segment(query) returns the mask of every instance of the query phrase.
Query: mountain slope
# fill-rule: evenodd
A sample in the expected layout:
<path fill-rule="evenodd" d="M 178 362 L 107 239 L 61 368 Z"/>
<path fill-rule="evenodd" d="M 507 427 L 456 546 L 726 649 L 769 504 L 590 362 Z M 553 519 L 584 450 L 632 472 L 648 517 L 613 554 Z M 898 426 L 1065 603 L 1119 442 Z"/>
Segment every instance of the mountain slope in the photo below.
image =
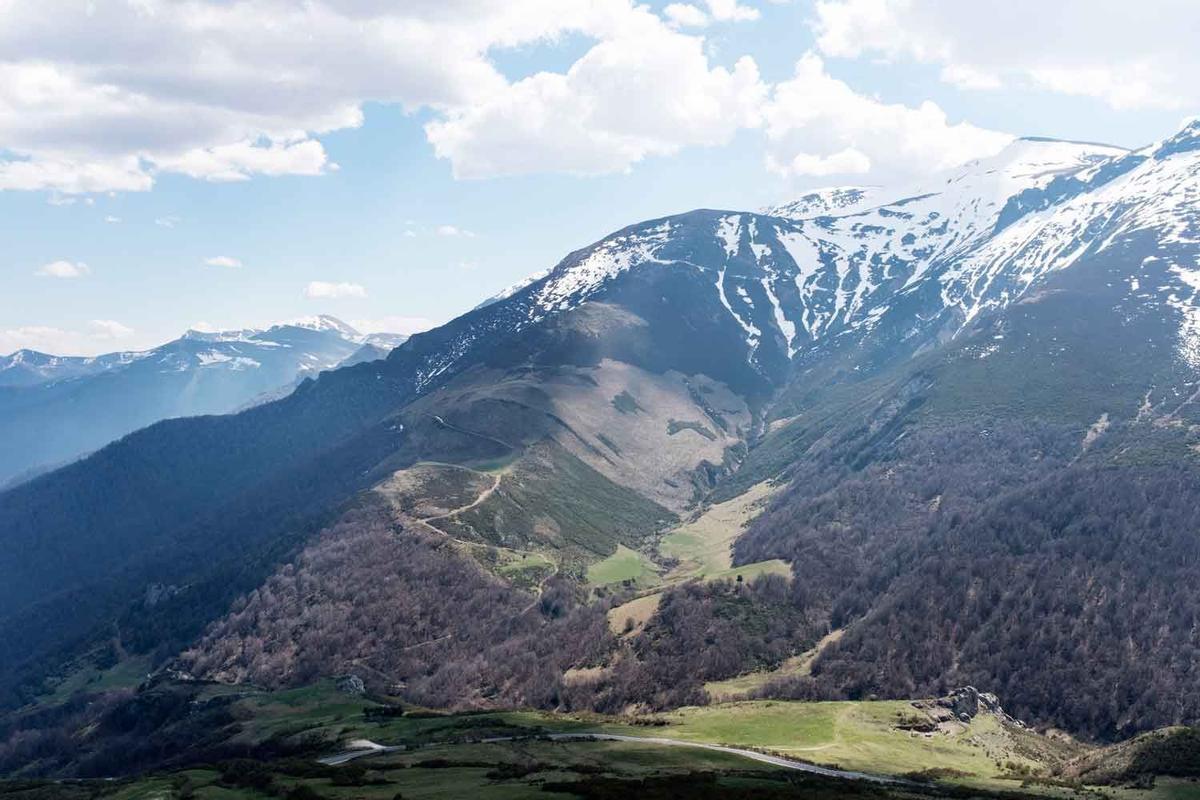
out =
<path fill-rule="evenodd" d="M 1024 299 L 1000 311 L 980 312 L 950 345 L 894 366 L 857 387 L 806 387 L 802 415 L 777 425 L 746 463 L 741 481 L 787 469 L 791 484 L 737 544 L 740 562 L 782 557 L 799 566 L 796 603 L 846 633 L 814 661 L 811 676 L 778 684 L 771 691 L 800 696 L 906 696 L 963 682 L 991 687 L 1020 717 L 1107 739 L 1200 717 L 1187 686 L 1198 674 L 1195 597 L 1177 588 L 1200 581 L 1196 479 L 1199 376 L 1193 356 L 1195 291 L 1186 264 L 1194 263 L 1199 158 L 1193 149 L 1152 149 L 1094 195 L 1080 195 L 1015 223 L 995 237 L 961 269 L 1037 270 Z"/>
<path fill-rule="evenodd" d="M 0 437 L 10 444 L 0 452 L 0 483 L 66 462 L 159 419 L 236 411 L 264 395 L 290 390 L 299 380 L 340 364 L 368 344 L 362 335 L 332 317 L 317 317 L 266 329 L 216 333 L 189 332 L 179 339 L 149 351 L 118 353 L 92 358 L 66 358 L 21 351 L 0 361 Z M 359 361 L 384 355 L 375 350 L 359 355 Z"/>
<path fill-rule="evenodd" d="M 845 634 L 812 661 L 812 675 L 773 690 L 819 697 L 879 692 L 904 697 L 953 681 L 1000 688 L 1007 706 L 1099 736 L 1199 715 L 1190 705 L 1130 696 L 1105 704 L 1092 699 L 1114 680 L 1132 688 L 1149 669 L 1158 688 L 1184 685 L 1195 674 L 1194 609 L 1170 581 L 1193 581 L 1193 430 L 1196 236 L 1197 130 L 1193 127 L 1136 154 L 1094 145 L 1023 139 L 993 159 L 964 166 L 912 195 L 787 216 L 702 210 L 633 225 L 569 256 L 547 273 L 396 349 L 386 358 L 322 374 L 286 398 L 233 416 L 160 422 L 69 467 L 0 495 L 0 666 L 15 697 L 86 649 L 112 646 L 167 658 L 192 644 L 187 663 L 208 674 L 290 683 L 352 666 L 427 701 L 602 708 L 703 702 L 703 683 L 782 663 L 837 627 Z M 614 632 L 605 613 L 631 597 L 586 587 L 586 567 L 626 547 L 671 567 L 655 546 L 662 531 L 707 499 L 732 498 L 769 480 L 775 496 L 734 548 L 738 566 L 782 558 L 795 578 L 772 575 L 751 583 L 664 584 L 644 620 Z M 499 616 L 455 621 L 404 560 L 407 551 L 438 575 L 478 569 L 480 596 L 496 591 Z M 1090 675 L 1063 658 L 1025 659 L 1030 642 L 1053 652 L 1110 653 Z M 394 626 L 389 637 L 336 635 L 345 616 Z M 397 543 L 397 557 L 378 564 L 355 556 L 364 538 Z M 353 586 L 403 585 L 409 616 L 398 620 L 387 594 Z M 1044 636 L 1008 622 L 1041 614 L 1056 626 Z M 319 588 L 298 620 L 294 602 L 310 580 Z M 1067 679 L 1083 688 L 1064 699 L 1045 690 Z M 1112 626 L 1089 625 L 1102 607 Z"/>

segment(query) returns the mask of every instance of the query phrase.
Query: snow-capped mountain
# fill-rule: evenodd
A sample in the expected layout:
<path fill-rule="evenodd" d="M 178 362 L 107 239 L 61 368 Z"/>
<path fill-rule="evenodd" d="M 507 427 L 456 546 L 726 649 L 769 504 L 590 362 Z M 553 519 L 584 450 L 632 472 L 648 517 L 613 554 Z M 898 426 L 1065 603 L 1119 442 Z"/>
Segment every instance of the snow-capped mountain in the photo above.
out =
<path fill-rule="evenodd" d="M 84 376 L 122 367 L 142 356 L 140 352 L 123 352 L 94 357 L 55 356 L 29 349 L 21 349 L 9 355 L 0 356 L 0 386 L 29 386 L 54 380 Z"/>
<path fill-rule="evenodd" d="M 267 328 L 215 332 L 187 331 L 182 337 L 150 350 L 109 354 L 91 358 L 63 357 L 23 350 L 0 359 L 0 437 L 14 444 L 0 455 L 0 484 L 33 469 L 70 460 L 131 431 L 164 418 L 228 412 L 284 394 L 304 379 L 353 359 L 355 363 L 380 358 L 406 338 L 395 334 L 363 334 L 334 317 L 324 315 L 284 322 Z"/>
<path fill-rule="evenodd" d="M 160 370 L 184 371 L 194 368 L 241 370 L 261 368 L 262 361 L 253 357 L 281 348 L 293 351 L 288 355 L 299 356 L 298 369 L 303 373 L 314 373 L 338 366 L 358 350 L 366 346 L 380 358 L 407 339 L 407 335 L 382 332 L 364 334 L 337 318 L 325 314 L 288 320 L 269 327 L 219 331 L 188 330 L 178 339 L 147 351 L 122 351 L 91 357 L 52 355 L 24 348 L 6 356 L 0 356 L 0 386 L 28 386 L 76 378 L 123 369 L 146 358 Z M 339 340 L 353 346 L 346 354 L 340 346 L 329 347 L 325 340 L 329 337 L 329 344 Z"/>
<path fill-rule="evenodd" d="M 762 209 L 760 213 L 769 216 L 781 217 L 798 220 L 824 216 L 844 214 L 870 205 L 873 197 L 878 192 L 878 188 L 864 187 L 831 187 L 815 190 L 787 203 Z"/>
<path fill-rule="evenodd" d="M 1195 296 L 1200 280 L 1196 251 L 1200 244 L 1200 121 L 1192 121 L 1174 136 L 1145 148 L 1092 165 L 1042 189 L 1047 196 L 1037 211 L 1024 215 L 996 234 L 957 265 L 946 283 L 962 288 L 964 297 L 980 297 L 986 286 L 1006 274 L 1023 286 L 1031 285 L 1048 272 L 1066 268 L 1083 258 L 1134 246 L 1141 252 L 1143 269 L 1158 261 L 1177 277 L 1172 286 L 1154 287 L 1168 303 L 1196 314 Z M 1132 292 L 1140 291 L 1138 275 L 1129 276 Z M 963 306 L 968 315 L 978 311 L 978 303 Z M 1143 298 L 1156 303 L 1155 295 L 1143 294 Z M 988 300 L 992 306 L 1006 298 Z"/>
<path fill-rule="evenodd" d="M 452 340 L 428 354 L 417 376 L 418 389 L 454 370 L 482 342 L 502 332 L 518 331 L 617 290 L 625 276 L 650 271 L 686 271 L 700 276 L 742 337 L 746 360 L 765 374 L 786 371 L 790 363 L 828 346 L 841 346 L 880 327 L 877 341 L 914 350 L 956 330 L 987 308 L 1011 303 L 1028 291 L 1045 272 L 1065 264 L 1059 260 L 1027 262 L 1015 246 L 1029 226 L 1075 212 L 1075 206 L 1129 206 L 1129 214 L 1153 215 L 1134 187 L 1176 173 L 1184 153 L 1176 140 L 1136 153 L 1105 145 L 1034 138 L 1017 139 L 1003 151 L 901 190 L 850 188 L 821 190 L 765 213 L 701 210 L 633 225 L 567 257 L 554 268 L 516 284 L 445 328 Z M 1094 245 L 1085 226 L 1076 225 L 1076 248 Z M 1162 191 L 1179 192 L 1168 183 Z"/>
<path fill-rule="evenodd" d="M 763 322 L 786 340 L 790 355 L 803 343 L 851 327 L 874 324 L 887 310 L 890 296 L 910 292 L 928 279 L 959 285 L 948 290 L 946 300 L 960 304 L 969 316 L 984 299 L 948 268 L 984 244 L 1017 213 L 1013 208 L 1031 192 L 1042 192 L 1057 179 L 1089 170 L 1098 174 L 1100 165 L 1126 155 L 1119 148 L 1036 139 L 1021 139 L 992 158 L 972 162 L 887 202 L 863 208 L 867 196 L 859 189 L 822 192 L 821 197 L 849 197 L 842 210 L 806 198 L 799 202 L 807 211 L 779 215 L 710 213 L 701 225 L 710 226 L 705 246 L 723 249 L 726 259 L 696 267 L 716 272 L 714 287 L 750 342 L 762 339 Z M 695 221 L 684 217 L 658 221 L 637 231 L 601 243 L 580 263 L 557 271 L 538 292 L 538 305 L 549 310 L 567 306 L 596 291 L 614 276 L 638 264 L 658 262 L 690 263 L 674 251 L 679 233 L 694 236 Z M 754 310 L 770 309 L 767 319 Z"/>

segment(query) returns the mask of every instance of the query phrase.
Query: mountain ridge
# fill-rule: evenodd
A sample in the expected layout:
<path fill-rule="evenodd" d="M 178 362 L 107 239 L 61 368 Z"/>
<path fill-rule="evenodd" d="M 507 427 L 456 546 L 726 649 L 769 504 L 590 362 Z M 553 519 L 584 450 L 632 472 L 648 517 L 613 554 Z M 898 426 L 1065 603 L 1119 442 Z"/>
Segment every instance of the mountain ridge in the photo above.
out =
<path fill-rule="evenodd" d="M 379 359 L 398 341 L 393 335 L 360 333 L 334 317 L 320 316 L 280 323 L 265 328 L 214 332 L 186 331 L 181 337 L 149 350 L 120 352 L 92 357 L 57 357 L 24 350 L 0 359 L 0 434 L 14 444 L 0 456 L 0 484 L 79 457 L 139 428 L 168 417 L 231 412 L 289 391 L 306 377 L 348 362 Z"/>
<path fill-rule="evenodd" d="M 293 587 L 299 564 L 317 564 L 331 594 L 310 610 L 389 621 L 376 592 L 337 594 L 356 575 L 412 580 L 401 561 L 366 565 L 354 558 L 356 536 L 399 543 L 450 573 L 470 569 L 479 592 L 499 592 L 520 618 L 487 628 L 430 621 L 429 650 L 397 655 L 364 636 L 322 639 L 306 669 L 341 669 L 353 657 L 428 701 L 615 709 L 639 702 L 661 707 L 704 701 L 704 686 L 805 651 L 834 627 L 851 627 L 841 642 L 813 662 L 813 675 L 775 690 L 803 697 L 935 688 L 940 679 L 1003 688 L 1003 701 L 1031 718 L 1102 736 L 1168 722 L 1173 711 L 1145 697 L 1092 718 L 1044 689 L 1068 674 L 1060 663 L 1008 665 L 1026 632 L 1005 630 L 997 606 L 1032 613 L 1004 584 L 1034 591 L 1033 562 L 1005 554 L 1004 501 L 1031 513 L 1026 551 L 1066 554 L 1049 562 L 1109 586 L 1143 573 L 1120 547 L 1105 545 L 1100 556 L 1053 512 L 1057 501 L 1095 523 L 1103 542 L 1131 541 L 1144 556 L 1173 535 L 1156 523 L 1129 530 L 1117 524 L 1169 485 L 1177 488 L 1169 518 L 1187 521 L 1193 482 L 1177 474 L 1191 464 L 1197 364 L 1191 361 L 1197 288 L 1183 260 L 1196 254 L 1198 159 L 1187 128 L 1144 154 L 1034 141 L 941 179 L 944 188 L 840 215 L 795 219 L 735 211 L 699 210 L 634 224 L 569 255 L 541 277 L 434 330 L 414 336 L 383 359 L 320 374 L 287 397 L 235 416 L 161 422 L 60 471 L 0 495 L 0 527 L 11 546 L 0 564 L 15 611 L 1 620 L 0 664 L 21 672 L 20 697 L 59 647 L 79 654 L 114 615 L 131 646 L 169 658 L 207 634 L 197 658 L 215 672 L 300 681 L 286 657 L 306 631 L 270 600 L 272 580 Z M 718 582 L 662 587 L 659 609 L 628 633 L 608 630 L 605 603 L 628 600 L 624 590 L 589 586 L 586 568 L 625 547 L 656 559 L 658 527 L 714 498 L 737 496 L 766 480 L 778 493 L 744 535 L 732 531 L 734 569 L 778 558 L 794 576 L 765 575 L 742 589 Z M 104 608 L 78 615 L 70 643 L 47 637 L 39 621 L 68 613 L 73 597 L 38 588 L 67 564 L 72 587 L 104 587 Z M 1140 647 L 1103 663 L 1108 676 L 1135 686 L 1139 660 L 1161 685 L 1176 685 L 1191 667 Z M 863 673 L 876 643 L 909 624 L 903 660 L 884 676 Z M 970 576 L 985 563 L 996 564 L 995 605 L 967 604 Z M 416 519 L 395 487 L 415 485 L 453 513 Z M 968 623 L 989 631 L 1006 649 L 992 661 L 978 639 L 943 639 Z M 1087 586 L 1059 577 L 1061 607 L 1092 608 Z M 488 496 L 460 498 L 463 468 L 494 477 Z M 1083 611 L 1060 622 L 1079 647 L 1102 649 L 1108 640 L 1075 625 Z M 542 672 L 513 655 L 543 634 L 550 648 Z M 1191 607 L 1171 605 L 1160 623 L 1183 641 Z M 937 575 L 959 606 L 930 603 L 921 576 Z M 409 588 L 414 619 L 438 619 L 435 598 Z M 141 600 L 146 584 L 176 585 L 180 592 L 149 607 Z M 593 510 L 618 503 L 638 516 L 619 526 Z M 901 612 L 922 602 L 930 625 L 916 626 Z M 961 626 L 937 627 L 956 607 L 972 610 Z M 564 677 L 569 670 L 594 668 L 586 679 Z M 1033 476 L 1057 488 L 1039 493 Z M 79 538 L 86 519 L 95 540 Z"/>

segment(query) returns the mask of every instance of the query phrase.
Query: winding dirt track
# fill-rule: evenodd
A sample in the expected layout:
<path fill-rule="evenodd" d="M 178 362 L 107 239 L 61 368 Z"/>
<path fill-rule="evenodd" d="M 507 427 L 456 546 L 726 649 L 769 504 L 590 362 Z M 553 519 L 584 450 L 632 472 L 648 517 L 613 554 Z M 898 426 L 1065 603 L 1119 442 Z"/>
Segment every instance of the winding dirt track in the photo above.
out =
<path fill-rule="evenodd" d="M 498 474 L 493 476 L 493 485 L 486 489 L 472 502 L 468 504 L 441 514 L 418 519 L 418 521 L 427 524 L 433 521 L 448 518 L 460 514 L 478 506 L 485 502 L 496 491 L 499 486 L 502 476 Z M 474 470 L 470 470 L 479 474 L 486 474 L 480 473 Z"/>

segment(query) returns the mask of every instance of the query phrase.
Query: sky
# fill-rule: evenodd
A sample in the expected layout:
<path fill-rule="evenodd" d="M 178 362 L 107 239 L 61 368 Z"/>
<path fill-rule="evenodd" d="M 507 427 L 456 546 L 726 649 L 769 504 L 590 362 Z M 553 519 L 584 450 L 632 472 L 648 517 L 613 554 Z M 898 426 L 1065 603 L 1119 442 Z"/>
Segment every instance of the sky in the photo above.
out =
<path fill-rule="evenodd" d="M 1191 0 L 1010 0 L 1004 4 L 932 0 L 704 0 L 641 3 L 605 0 L 0 0 L 0 354 L 21 348 L 80 355 L 153 347 L 190 329 L 236 329 L 327 312 L 365 331 L 414 332 L 447 321 L 487 297 L 627 224 L 701 207 L 750 210 L 785 201 L 815 186 L 901 184 L 998 151 L 1015 136 L 1036 135 L 1138 147 L 1167 136 L 1200 110 L 1200 5 Z"/>

